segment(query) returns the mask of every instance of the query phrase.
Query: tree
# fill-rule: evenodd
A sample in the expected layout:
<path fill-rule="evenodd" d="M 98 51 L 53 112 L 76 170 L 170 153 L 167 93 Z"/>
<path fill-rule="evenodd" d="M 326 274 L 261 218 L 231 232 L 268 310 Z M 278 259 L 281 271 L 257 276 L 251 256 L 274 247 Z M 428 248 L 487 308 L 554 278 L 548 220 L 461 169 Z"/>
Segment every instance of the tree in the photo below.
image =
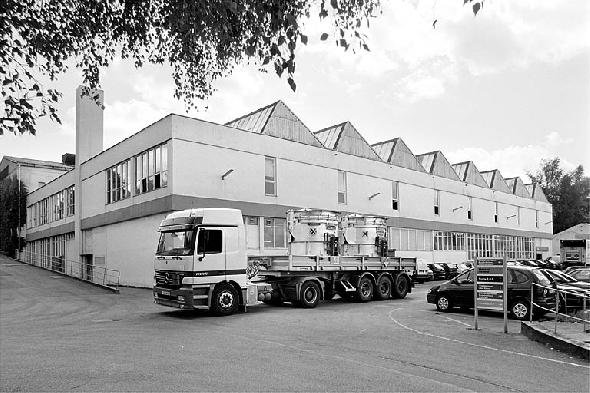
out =
<path fill-rule="evenodd" d="M 540 185 L 548 200 L 553 206 L 553 225 L 554 233 L 560 232 L 577 224 L 590 222 L 590 178 L 584 175 L 584 170 L 582 164 L 569 173 L 566 173 L 560 166 L 560 158 L 555 158 L 542 160 L 539 171 L 534 174 L 528 173 L 529 178 L 534 182 Z"/>
<path fill-rule="evenodd" d="M 19 236 L 19 230 L 26 222 L 26 204 L 27 190 L 24 184 L 15 177 L 8 177 L 0 181 L 0 210 L 0 250 L 5 251 L 10 257 L 14 256 L 16 249 L 22 249 L 22 242 Z"/>
<path fill-rule="evenodd" d="M 2 0 L 0 4 L 0 74 L 2 78 L 2 100 L 0 104 L 0 136 L 6 131 L 16 133 L 35 133 L 36 118 L 46 115 L 60 123 L 56 105 L 61 96 L 60 92 L 43 86 L 37 76 L 42 75 L 53 81 L 73 63 L 83 72 L 83 83 L 91 89 L 100 88 L 100 68 L 109 66 L 116 57 L 132 59 L 137 68 L 145 63 L 170 64 L 175 85 L 175 97 L 183 99 L 187 107 L 194 107 L 214 92 L 213 83 L 218 79 L 229 74 L 236 65 L 245 62 L 254 62 L 263 71 L 273 70 L 279 77 L 285 75 L 290 88 L 295 91 L 296 50 L 298 43 L 307 44 L 308 38 L 302 31 L 302 23 L 313 12 L 329 24 L 330 33 L 322 33 L 319 38 L 324 41 L 330 39 L 345 50 L 369 50 L 363 30 L 380 11 L 380 0 L 84 0 Z M 480 10 L 484 0 L 462 0 L 471 5 L 474 15 Z"/>

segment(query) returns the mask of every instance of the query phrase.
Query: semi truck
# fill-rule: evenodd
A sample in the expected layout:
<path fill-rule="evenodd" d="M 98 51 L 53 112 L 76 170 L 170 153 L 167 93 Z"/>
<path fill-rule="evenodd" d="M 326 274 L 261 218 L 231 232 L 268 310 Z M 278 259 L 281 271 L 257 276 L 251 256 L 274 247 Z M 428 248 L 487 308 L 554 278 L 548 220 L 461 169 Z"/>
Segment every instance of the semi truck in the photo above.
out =
<path fill-rule="evenodd" d="M 411 290 L 413 284 L 410 277 L 416 269 L 416 259 L 395 257 L 395 251 L 387 248 L 385 218 L 314 210 L 295 210 L 287 212 L 287 252 L 282 255 L 260 256 L 248 255 L 244 221 L 240 210 L 223 208 L 198 208 L 170 213 L 159 225 L 160 236 L 154 262 L 154 275 L 153 298 L 156 304 L 185 310 L 204 309 L 221 316 L 233 314 L 237 311 L 262 302 L 273 305 L 289 302 L 302 308 L 314 308 L 323 300 L 331 299 L 337 294 L 346 300 L 362 302 L 393 298 L 404 298 Z"/>

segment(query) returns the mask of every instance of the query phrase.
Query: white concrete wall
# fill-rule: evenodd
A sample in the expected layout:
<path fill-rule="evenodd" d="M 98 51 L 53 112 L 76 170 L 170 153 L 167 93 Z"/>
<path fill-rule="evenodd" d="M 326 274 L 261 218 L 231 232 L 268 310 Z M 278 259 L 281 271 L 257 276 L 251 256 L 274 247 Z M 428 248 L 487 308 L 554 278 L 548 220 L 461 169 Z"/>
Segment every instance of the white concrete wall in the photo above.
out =
<path fill-rule="evenodd" d="M 535 209 L 541 210 L 540 221 L 551 216 L 551 206 L 526 198 L 394 166 L 378 161 L 366 159 L 269 136 L 251 133 L 193 119 L 173 116 L 173 162 L 175 183 L 172 192 L 176 194 L 262 203 L 382 215 L 392 217 L 396 216 L 456 224 L 466 224 L 483 227 L 504 228 L 519 231 L 551 232 L 550 228 L 535 228 Z M 264 196 L 264 155 L 277 157 L 277 196 Z M 347 171 L 347 205 L 337 204 L 337 170 Z M 399 181 L 399 212 L 391 209 L 391 181 Z M 436 217 L 433 210 L 434 189 L 440 190 L 440 216 Z M 467 219 L 468 199 L 471 195 L 473 202 L 473 220 Z M 494 223 L 495 201 L 500 203 L 499 222 Z M 517 207 L 521 207 L 521 219 L 519 225 L 516 217 L 506 218 L 517 212 Z M 234 169 L 233 173 L 222 181 L 220 176 L 229 169 Z M 381 193 L 369 202 L 368 197 L 377 192 Z"/>
<path fill-rule="evenodd" d="M 105 257 L 105 266 L 110 269 L 119 270 L 121 277 L 120 285 L 144 287 L 150 287 L 153 283 L 153 262 L 159 236 L 157 228 L 167 214 L 158 214 L 91 229 L 84 231 L 85 243 L 85 253 L 90 253 L 95 257 Z"/>

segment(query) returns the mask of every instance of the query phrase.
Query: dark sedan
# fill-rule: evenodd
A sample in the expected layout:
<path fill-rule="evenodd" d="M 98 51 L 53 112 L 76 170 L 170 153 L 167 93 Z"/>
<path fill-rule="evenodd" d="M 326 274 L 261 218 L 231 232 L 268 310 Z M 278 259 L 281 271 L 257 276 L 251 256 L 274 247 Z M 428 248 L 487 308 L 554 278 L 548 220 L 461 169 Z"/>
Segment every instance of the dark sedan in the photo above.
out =
<path fill-rule="evenodd" d="M 533 283 L 544 287 L 535 286 L 534 293 L 534 302 L 538 305 L 532 316 L 537 317 L 548 311 L 542 309 L 552 309 L 555 305 L 555 296 L 554 291 L 548 288 L 552 285 L 551 281 L 537 268 L 513 265 L 508 267 L 508 311 L 513 318 L 524 320 L 530 318 L 531 304 L 530 299 L 531 287 Z M 458 276 L 439 285 L 432 287 L 427 295 L 427 301 L 436 305 L 438 311 L 449 312 L 456 307 L 467 309 L 474 307 L 474 270 L 472 269 Z"/>

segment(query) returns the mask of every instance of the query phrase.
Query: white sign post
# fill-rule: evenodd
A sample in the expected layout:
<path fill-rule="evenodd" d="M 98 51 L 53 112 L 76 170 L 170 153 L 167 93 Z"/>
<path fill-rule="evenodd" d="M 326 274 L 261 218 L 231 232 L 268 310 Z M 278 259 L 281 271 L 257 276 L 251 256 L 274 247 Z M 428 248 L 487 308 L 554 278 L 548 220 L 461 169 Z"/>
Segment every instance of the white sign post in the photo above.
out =
<path fill-rule="evenodd" d="M 481 309 L 503 311 L 504 317 L 504 333 L 508 333 L 507 324 L 507 263 L 506 256 L 503 258 L 475 258 L 474 308 L 474 328 L 478 330 L 478 310 Z"/>

